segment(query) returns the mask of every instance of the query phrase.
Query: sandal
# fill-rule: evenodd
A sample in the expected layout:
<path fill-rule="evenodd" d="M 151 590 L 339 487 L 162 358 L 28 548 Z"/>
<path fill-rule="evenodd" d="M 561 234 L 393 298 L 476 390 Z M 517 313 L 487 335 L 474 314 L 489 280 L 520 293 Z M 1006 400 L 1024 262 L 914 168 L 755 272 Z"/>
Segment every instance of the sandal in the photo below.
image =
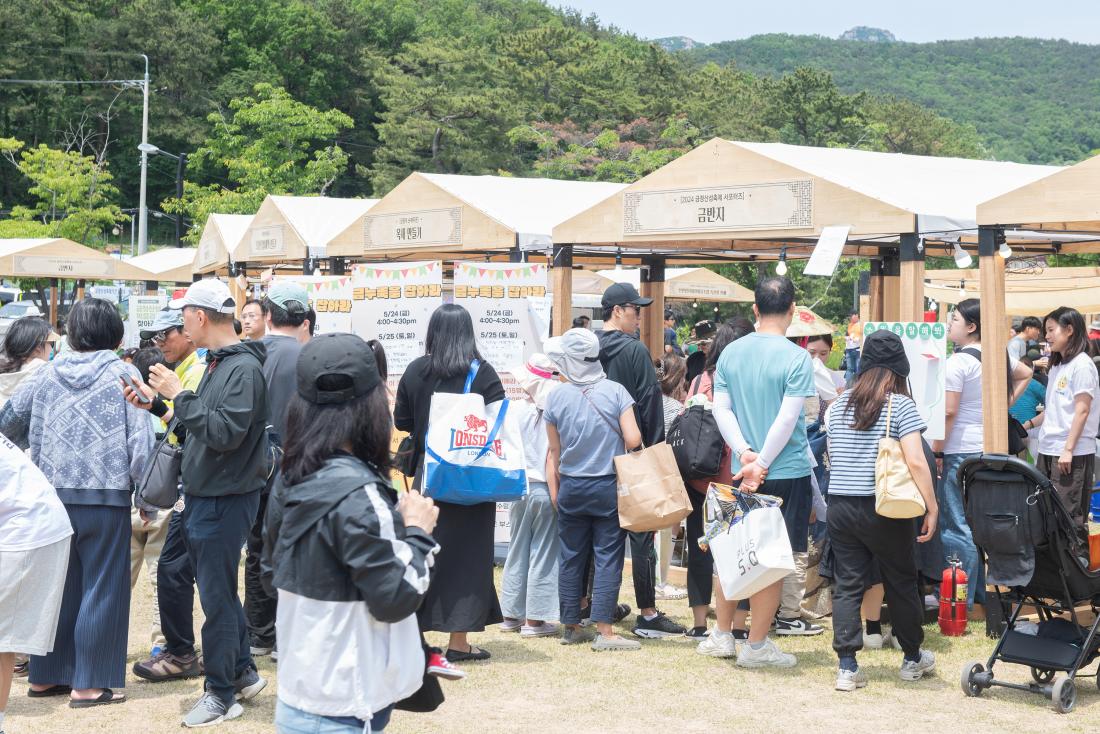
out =
<path fill-rule="evenodd" d="M 452 663 L 489 660 L 492 655 L 486 650 L 471 646 L 469 651 L 465 652 L 451 649 L 446 650 L 446 659 Z"/>
<path fill-rule="evenodd" d="M 104 689 L 102 693 L 97 697 L 92 699 L 70 699 L 69 704 L 70 708 L 87 708 L 102 705 L 106 705 L 120 703 L 126 701 L 126 695 L 121 693 L 116 694 L 110 689 Z"/>
<path fill-rule="evenodd" d="M 71 687 L 63 684 L 58 684 L 42 690 L 36 690 L 30 687 L 27 692 L 28 697 L 35 698 L 41 698 L 68 695 L 71 693 Z"/>

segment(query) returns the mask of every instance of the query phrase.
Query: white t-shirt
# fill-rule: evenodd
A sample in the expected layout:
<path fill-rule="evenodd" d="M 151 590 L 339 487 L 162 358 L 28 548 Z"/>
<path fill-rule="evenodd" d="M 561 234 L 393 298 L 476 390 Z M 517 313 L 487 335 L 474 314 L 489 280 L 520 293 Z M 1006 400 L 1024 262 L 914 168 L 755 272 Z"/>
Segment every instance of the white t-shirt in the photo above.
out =
<path fill-rule="evenodd" d="M 983 413 L 981 361 L 968 354 L 963 354 L 957 351 L 947 359 L 945 375 L 945 391 L 960 393 L 960 401 L 951 432 L 945 439 L 944 453 L 949 454 L 979 453 L 983 451 Z M 1018 360 L 1008 356 L 1010 369 L 1015 370 Z M 964 348 L 981 350 L 981 344 L 973 344 Z"/>
<path fill-rule="evenodd" d="M 1076 396 L 1083 393 L 1091 394 L 1093 398 L 1084 428 L 1074 448 L 1073 455 L 1077 456 L 1095 453 L 1095 438 L 1100 427 L 1100 380 L 1092 359 L 1085 353 L 1081 353 L 1068 362 L 1052 367 L 1049 372 L 1043 422 L 1039 430 L 1038 447 L 1040 454 L 1058 457 L 1064 449 L 1073 420 L 1075 409 L 1074 401 Z"/>
<path fill-rule="evenodd" d="M 28 457 L 5 437 L 0 434 L 0 552 L 27 551 L 47 546 L 65 539 L 73 534 L 66 509 L 47 479 Z"/>

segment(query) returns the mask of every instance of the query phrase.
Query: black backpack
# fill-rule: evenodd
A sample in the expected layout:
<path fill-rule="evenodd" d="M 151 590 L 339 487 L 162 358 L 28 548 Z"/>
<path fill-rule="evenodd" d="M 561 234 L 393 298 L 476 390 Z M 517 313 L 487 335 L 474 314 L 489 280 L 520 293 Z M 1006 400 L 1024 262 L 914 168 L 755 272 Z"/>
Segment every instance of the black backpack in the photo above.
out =
<path fill-rule="evenodd" d="M 682 477 L 686 479 L 703 479 L 715 476 L 719 473 L 725 444 L 712 411 L 701 405 L 697 405 L 688 408 L 673 420 L 666 437 L 666 441 L 672 450 Z"/>

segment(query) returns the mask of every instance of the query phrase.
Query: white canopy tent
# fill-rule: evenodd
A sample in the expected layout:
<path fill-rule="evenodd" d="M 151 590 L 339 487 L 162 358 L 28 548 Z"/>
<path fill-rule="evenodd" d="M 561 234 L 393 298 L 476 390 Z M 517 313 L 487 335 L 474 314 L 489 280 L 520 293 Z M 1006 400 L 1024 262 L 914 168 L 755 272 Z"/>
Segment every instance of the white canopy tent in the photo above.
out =
<path fill-rule="evenodd" d="M 161 248 L 136 256 L 123 258 L 126 262 L 149 272 L 159 281 L 164 282 L 187 283 L 191 282 L 197 248 Z"/>
<path fill-rule="evenodd" d="M 360 220 L 380 200 L 323 197 L 286 196 L 268 195 L 252 219 L 235 259 L 251 263 L 268 263 L 275 264 L 314 258 L 361 255 L 361 250 L 337 245 L 335 239 L 353 223 Z"/>
<path fill-rule="evenodd" d="M 236 259 L 238 249 L 242 243 L 252 220 L 252 215 L 224 214 L 216 213 L 209 215 L 203 228 L 193 266 L 195 274 L 204 274 L 228 268 L 229 261 Z"/>
<path fill-rule="evenodd" d="M 754 293 L 747 288 L 706 268 L 668 268 L 666 272 L 665 299 L 692 301 L 750 303 L 754 302 Z M 629 269 L 605 270 L 598 271 L 599 275 L 613 282 L 628 283 L 636 287 L 640 287 L 641 275 L 640 269 Z M 577 277 L 575 272 L 574 277 L 574 293 L 578 292 Z"/>

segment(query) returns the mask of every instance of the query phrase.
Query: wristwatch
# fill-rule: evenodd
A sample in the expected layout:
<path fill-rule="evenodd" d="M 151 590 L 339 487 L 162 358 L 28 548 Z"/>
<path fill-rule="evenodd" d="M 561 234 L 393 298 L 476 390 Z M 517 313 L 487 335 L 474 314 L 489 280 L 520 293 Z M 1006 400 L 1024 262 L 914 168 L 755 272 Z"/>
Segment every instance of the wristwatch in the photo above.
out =
<path fill-rule="evenodd" d="M 741 462 L 741 458 L 745 452 L 749 452 L 754 450 L 750 447 L 746 447 L 740 451 L 736 452 L 736 455 L 739 462 Z"/>

